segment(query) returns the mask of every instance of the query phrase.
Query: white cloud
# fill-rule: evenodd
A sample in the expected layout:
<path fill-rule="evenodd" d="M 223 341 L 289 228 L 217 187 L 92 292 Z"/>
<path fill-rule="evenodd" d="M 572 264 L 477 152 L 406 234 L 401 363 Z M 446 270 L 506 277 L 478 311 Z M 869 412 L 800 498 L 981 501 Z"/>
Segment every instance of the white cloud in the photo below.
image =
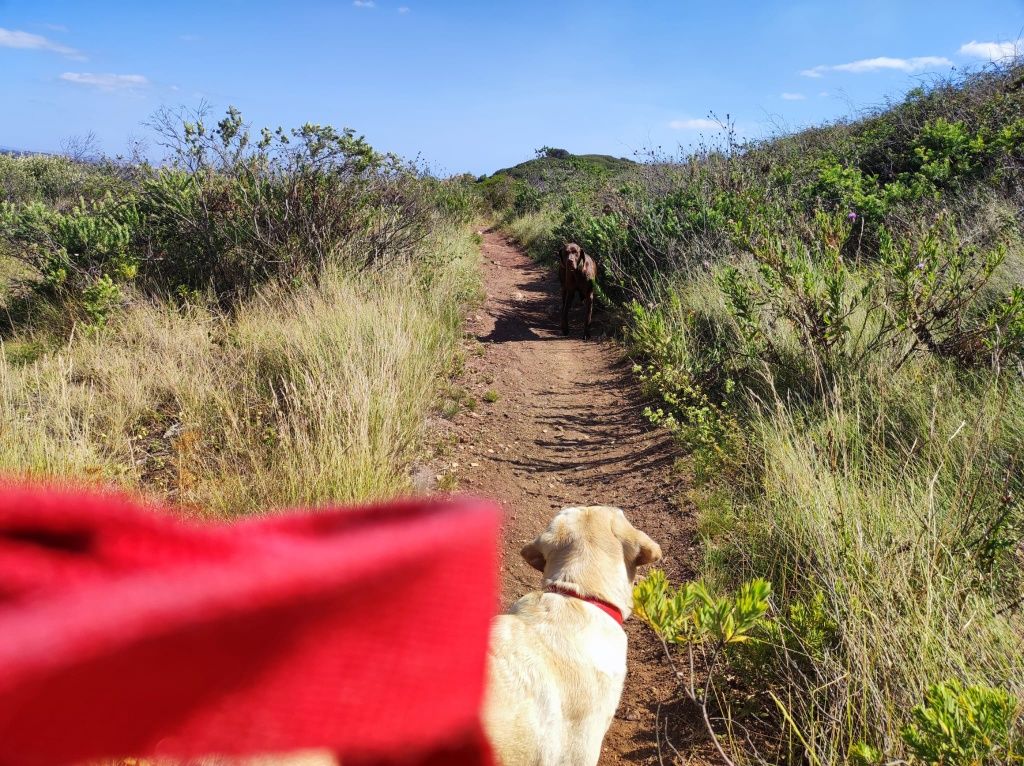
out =
<path fill-rule="evenodd" d="M 710 119 L 696 118 L 690 118 L 688 119 L 673 120 L 669 123 L 669 127 L 674 130 L 706 130 L 717 129 L 721 127 L 718 122 Z"/>
<path fill-rule="evenodd" d="M 905 58 L 884 57 L 883 56 L 836 65 L 819 65 L 810 69 L 802 70 L 800 74 L 807 77 L 816 78 L 823 77 L 825 73 L 832 71 L 858 74 L 888 70 L 915 73 L 925 71 L 929 69 L 952 66 L 953 62 L 946 57 L 934 56 L 928 56 Z"/>
<path fill-rule="evenodd" d="M 1007 59 L 1013 59 L 1021 55 L 1024 50 L 1024 40 L 1001 42 L 978 42 L 973 40 L 961 46 L 959 50 L 960 54 L 990 61 L 999 61 Z"/>
<path fill-rule="evenodd" d="M 0 28 L 0 47 L 30 50 L 43 50 L 61 54 L 71 58 L 80 59 L 84 58 L 80 52 L 75 49 L 56 42 L 40 35 L 21 31 Z"/>
<path fill-rule="evenodd" d="M 781 99 L 791 101 L 805 100 L 806 96 L 801 93 L 797 93 L 785 92 L 781 94 Z"/>
<path fill-rule="evenodd" d="M 407 6 L 400 6 L 397 10 L 398 13 L 403 15 L 409 13 L 411 9 Z"/>
<path fill-rule="evenodd" d="M 71 83 L 93 87 L 105 90 L 122 90 L 143 88 L 149 86 L 149 81 L 145 76 L 133 74 L 107 74 L 67 72 L 60 75 L 60 79 Z"/>
<path fill-rule="evenodd" d="M 375 0 L 353 0 L 353 6 L 360 8 L 374 8 L 376 5 Z"/>
<path fill-rule="evenodd" d="M 827 97 L 831 94 L 827 91 L 819 91 L 818 96 L 823 98 Z"/>

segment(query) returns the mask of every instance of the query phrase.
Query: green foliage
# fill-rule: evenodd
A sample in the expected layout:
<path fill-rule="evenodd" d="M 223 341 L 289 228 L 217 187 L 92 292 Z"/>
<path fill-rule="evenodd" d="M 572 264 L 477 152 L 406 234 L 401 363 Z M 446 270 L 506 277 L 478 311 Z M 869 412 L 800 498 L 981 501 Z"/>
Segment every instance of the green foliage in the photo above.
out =
<path fill-rule="evenodd" d="M 0 341 L 0 351 L 2 351 L 2 361 L 10 365 L 19 366 L 30 364 L 41 358 L 46 351 L 45 345 L 37 341 L 18 341 Z"/>
<path fill-rule="evenodd" d="M 931 352 L 966 362 L 977 361 L 985 349 L 997 349 L 1001 355 L 1019 354 L 1022 349 L 1015 329 L 1021 322 L 1020 308 L 1013 296 L 987 318 L 979 316 L 978 298 L 984 287 L 1005 258 L 1006 249 L 1003 243 L 984 251 L 961 243 L 959 233 L 947 214 L 926 226 L 920 234 L 895 240 L 883 229 L 879 262 L 880 278 L 884 280 L 887 303 L 899 329 L 910 331 L 917 344 Z"/>
<path fill-rule="evenodd" d="M 537 158 L 566 159 L 571 156 L 570 152 L 564 149 L 545 146 L 534 151 Z"/>
<path fill-rule="evenodd" d="M 847 340 L 852 332 L 850 321 L 871 288 L 870 283 L 856 293 L 849 289 L 854 280 L 850 265 L 842 256 L 841 245 L 848 235 L 844 215 L 818 211 L 803 234 L 788 233 L 765 218 L 751 218 L 744 229 L 737 227 L 737 241 L 753 258 L 757 276 L 743 275 L 734 267 L 722 270 L 719 283 L 728 300 L 730 309 L 748 341 L 748 354 L 774 353 L 766 339 L 773 334 L 771 323 L 782 320 L 787 323 L 811 356 L 815 368 L 829 372 L 844 361 Z"/>
<path fill-rule="evenodd" d="M 13 203 L 25 203 L 38 201 L 59 207 L 70 201 L 100 197 L 109 192 L 113 193 L 124 187 L 119 167 L 110 163 L 88 163 L 78 162 L 62 156 L 36 155 L 16 157 L 0 153 L 0 198 Z"/>
<path fill-rule="evenodd" d="M 920 164 L 919 172 L 935 185 L 947 185 L 954 181 L 967 179 L 981 169 L 982 160 L 986 154 L 986 146 L 983 137 L 978 135 L 972 137 L 964 123 L 957 121 L 950 121 L 941 117 L 925 123 L 914 146 L 914 153 Z"/>
<path fill-rule="evenodd" d="M 1007 125 L 1000 128 L 995 138 L 995 151 L 1002 152 L 1010 156 L 1019 158 L 1024 154 L 1024 118 L 1020 118 Z"/>
<path fill-rule="evenodd" d="M 830 160 L 821 163 L 815 183 L 808 188 L 807 194 L 812 199 L 817 199 L 836 208 L 844 208 L 873 221 L 881 221 L 889 210 L 890 200 L 876 178 L 866 175 L 857 167 Z"/>
<path fill-rule="evenodd" d="M 93 324 L 101 323 L 123 299 L 126 285 L 153 295 L 195 298 L 212 292 L 222 306 L 230 306 L 271 279 L 295 284 L 316 279 L 330 267 L 373 269 L 412 256 L 438 222 L 467 223 L 479 213 L 479 194 L 468 178 L 434 179 L 393 155 L 379 153 L 352 130 L 309 124 L 294 129 L 252 132 L 237 109 L 230 108 L 222 119 L 211 125 L 204 114 L 159 112 L 152 123 L 170 154 L 164 167 L 116 164 L 105 160 L 91 164 L 51 157 L 0 158 L 0 188 L 7 187 L 6 199 L 0 202 L 0 250 L 32 267 L 43 293 L 80 306 Z M 81 193 L 73 204 L 66 196 L 73 190 Z"/>
<path fill-rule="evenodd" d="M 1011 352 L 1018 353 L 1024 346 L 1024 286 L 1018 284 L 1013 286 L 1008 294 L 990 308 L 985 320 L 985 325 L 982 337 L 988 350 L 996 360 L 1006 358 Z"/>
<path fill-rule="evenodd" d="M 812 665 L 823 660 L 826 653 L 834 650 L 838 645 L 839 625 L 828 611 L 824 592 L 820 589 L 815 591 L 811 597 L 806 599 L 794 599 L 789 605 L 786 623 L 788 634 L 784 636 L 783 640 L 794 644 L 794 649 L 802 654 Z"/>
<path fill-rule="evenodd" d="M 708 640 L 720 645 L 740 643 L 750 640 L 755 630 L 762 625 L 769 606 L 771 587 L 765 580 L 757 579 L 742 584 L 732 596 L 712 597 L 703 583 L 697 582 L 686 583 L 673 591 L 662 570 L 654 570 L 634 587 L 634 607 L 636 615 L 645 622 L 669 644 L 699 643 Z"/>
<path fill-rule="evenodd" d="M 67 212 L 59 212 L 40 202 L 32 202 L 21 205 L 0 202 L 0 237 L 8 243 L 12 254 L 36 270 L 50 289 L 77 294 L 103 276 L 118 282 L 131 281 L 137 275 L 140 261 L 133 246 L 140 227 L 140 216 L 134 197 L 116 199 L 110 194 L 91 202 L 82 200 Z"/>
<path fill-rule="evenodd" d="M 618 286 L 624 286 L 632 281 L 633 271 L 618 268 L 618 261 L 607 257 L 609 253 L 623 253 L 629 248 L 628 235 L 621 219 L 613 214 L 594 214 L 575 197 L 569 197 L 560 209 L 561 222 L 554 231 L 555 240 L 561 242 L 575 242 L 581 245 L 586 252 L 605 255 L 603 262 L 613 267 L 599 270 L 599 279 L 603 282 Z"/>
<path fill-rule="evenodd" d="M 480 215 L 482 199 L 472 177 L 462 176 L 457 176 L 452 178 L 436 181 L 429 184 L 428 190 L 433 200 L 434 207 L 443 218 L 456 223 L 465 224 L 470 222 Z"/>
<path fill-rule="evenodd" d="M 520 181 L 514 181 L 512 187 L 512 196 L 511 207 L 514 214 L 519 216 L 538 211 L 541 209 L 543 202 L 543 197 L 542 193 L 530 184 Z"/>
<path fill-rule="evenodd" d="M 635 301 L 627 306 L 630 318 L 626 338 L 630 348 L 646 362 L 635 365 L 634 370 L 649 395 L 656 398 L 657 404 L 645 406 L 644 414 L 652 422 L 667 428 L 695 451 L 705 471 L 726 464 L 736 455 L 740 440 L 739 425 L 731 413 L 728 398 L 735 386 L 720 346 L 700 344 L 700 316 L 689 314 L 687 331 L 673 332 L 669 324 L 672 308 L 679 310 L 678 298 L 670 298 L 666 305 L 649 308 Z"/>
<path fill-rule="evenodd" d="M 489 180 L 498 179 L 502 177 L 523 180 L 539 186 L 547 186 L 560 177 L 564 178 L 574 172 L 606 172 L 613 175 L 630 170 L 636 164 L 627 159 L 604 155 L 587 154 L 583 155 L 573 155 L 565 150 L 542 147 L 537 153 L 537 157 L 509 168 L 500 169 L 490 176 Z M 555 153 L 549 155 L 549 149 Z"/>
<path fill-rule="evenodd" d="M 1024 760 L 1017 717 L 1018 702 L 1004 690 L 978 685 L 965 687 L 953 680 L 933 685 L 926 691 L 923 702 L 912 710 L 912 721 L 903 731 L 902 736 L 914 758 L 921 763 L 949 766 L 1018 763 Z"/>
<path fill-rule="evenodd" d="M 1023 349 L 1018 330 L 1022 319 L 1015 291 L 987 312 L 980 296 L 1006 255 L 1003 243 L 984 250 L 962 244 L 957 228 L 947 214 L 895 238 L 884 226 L 879 229 L 879 255 L 867 266 L 844 256 L 843 248 L 851 233 L 843 215 L 818 211 L 803 231 L 789 232 L 761 217 L 750 218 L 735 239 L 751 260 L 721 268 L 716 278 L 745 343 L 744 354 L 781 366 L 792 363 L 778 346 L 779 324 L 785 325 L 785 336 L 797 339 L 807 356 L 807 370 L 818 377 L 859 366 L 871 355 L 887 350 L 904 354 L 904 360 L 919 349 L 969 365 L 991 362 L 1000 365 L 1005 358 L 1018 356 Z"/>
<path fill-rule="evenodd" d="M 121 290 L 109 275 L 104 274 L 97 278 L 83 290 L 83 307 L 90 319 L 93 326 L 101 326 L 105 324 L 111 312 L 120 302 L 122 298 Z"/>
<path fill-rule="evenodd" d="M 849 761 L 856 766 L 875 766 L 884 762 L 884 755 L 880 749 L 862 742 L 858 742 L 851 746 L 849 753 Z"/>

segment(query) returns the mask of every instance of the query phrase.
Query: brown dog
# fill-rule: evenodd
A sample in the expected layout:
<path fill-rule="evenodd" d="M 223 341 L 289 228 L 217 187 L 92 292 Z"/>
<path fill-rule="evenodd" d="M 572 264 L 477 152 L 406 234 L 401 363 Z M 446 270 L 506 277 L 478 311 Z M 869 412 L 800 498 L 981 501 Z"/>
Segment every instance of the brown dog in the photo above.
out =
<path fill-rule="evenodd" d="M 584 302 L 584 339 L 589 339 L 592 318 L 595 284 L 597 273 L 597 265 L 594 259 L 585 253 L 577 243 L 565 243 L 560 250 L 559 277 L 561 285 L 562 299 L 562 311 L 561 330 L 563 335 L 568 335 L 568 314 L 575 296 L 578 292 Z"/>

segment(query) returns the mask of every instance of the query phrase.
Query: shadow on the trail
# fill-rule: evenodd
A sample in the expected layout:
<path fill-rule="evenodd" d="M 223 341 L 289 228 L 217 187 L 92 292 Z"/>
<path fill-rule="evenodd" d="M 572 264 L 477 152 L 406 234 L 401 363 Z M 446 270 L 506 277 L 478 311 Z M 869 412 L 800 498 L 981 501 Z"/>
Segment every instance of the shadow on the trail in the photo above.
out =
<path fill-rule="evenodd" d="M 599 478 L 603 481 L 646 474 L 660 468 L 673 465 L 678 454 L 671 435 L 665 430 L 654 426 L 643 416 L 643 410 L 648 403 L 631 383 L 628 362 L 622 361 L 612 366 L 612 378 L 602 384 L 621 391 L 624 398 L 614 409 L 605 409 L 590 402 L 583 391 L 550 392 L 533 404 L 538 424 L 547 425 L 554 432 L 532 442 L 544 454 L 501 456 L 499 460 L 521 470 L 530 470 L 540 474 L 564 472 L 570 467 L 579 467 L 581 477 Z"/>
<path fill-rule="evenodd" d="M 599 449 L 583 450 L 565 445 L 565 456 L 557 459 L 546 459 L 533 456 L 521 458 L 498 457 L 495 462 L 507 464 L 521 471 L 528 471 L 540 474 L 566 472 L 570 466 L 579 466 L 581 478 L 600 478 L 603 482 L 625 477 L 633 477 L 673 464 L 673 458 L 664 454 L 665 444 L 655 443 L 625 457 L 619 454 L 602 457 Z M 550 447 L 550 443 L 538 443 L 543 447 Z"/>
<path fill-rule="evenodd" d="M 646 705 L 654 735 L 645 727 L 633 741 L 639 745 L 622 753 L 623 760 L 627 763 L 668 763 L 673 752 L 699 753 L 703 755 L 706 750 L 710 756 L 711 740 L 699 722 L 699 708 L 686 697 L 678 697 L 659 704 L 653 700 Z"/>
<path fill-rule="evenodd" d="M 511 298 L 496 298 L 492 300 L 494 321 L 494 327 L 489 333 L 476 335 L 479 342 L 503 343 L 521 341 L 548 341 L 580 339 L 583 327 L 583 312 L 582 303 L 579 299 L 575 300 L 570 313 L 570 335 L 562 336 L 559 328 L 561 301 L 558 285 L 553 274 L 545 270 L 530 269 L 530 281 L 517 286 Z M 604 330 L 603 312 L 595 308 L 591 334 L 600 336 Z"/>

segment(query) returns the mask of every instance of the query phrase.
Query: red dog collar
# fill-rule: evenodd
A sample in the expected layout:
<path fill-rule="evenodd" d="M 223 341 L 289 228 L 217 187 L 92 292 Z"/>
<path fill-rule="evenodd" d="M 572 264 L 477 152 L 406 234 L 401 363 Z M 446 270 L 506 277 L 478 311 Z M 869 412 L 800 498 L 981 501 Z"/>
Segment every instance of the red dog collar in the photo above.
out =
<path fill-rule="evenodd" d="M 546 591 L 578 599 L 591 604 L 597 607 L 614 619 L 619 626 L 623 625 L 624 619 L 621 610 L 614 605 L 606 601 L 596 598 L 583 596 L 570 590 L 554 585 L 548 585 L 545 589 Z"/>

